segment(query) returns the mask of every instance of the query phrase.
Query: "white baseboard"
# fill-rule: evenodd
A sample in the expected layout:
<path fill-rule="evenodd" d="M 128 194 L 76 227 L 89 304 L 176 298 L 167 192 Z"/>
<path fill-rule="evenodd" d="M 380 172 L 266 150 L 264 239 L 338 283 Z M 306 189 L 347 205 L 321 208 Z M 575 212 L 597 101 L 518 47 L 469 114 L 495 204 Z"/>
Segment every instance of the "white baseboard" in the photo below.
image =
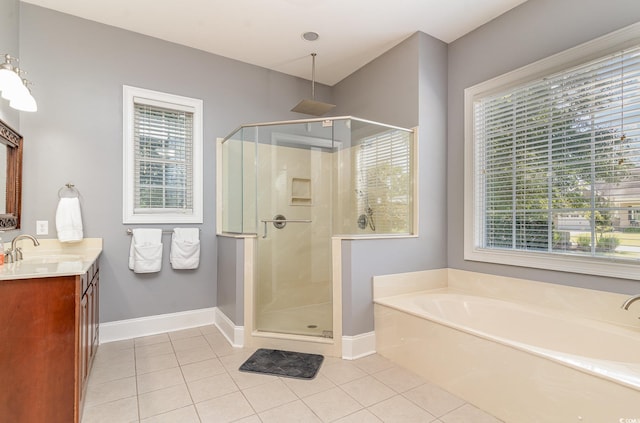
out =
<path fill-rule="evenodd" d="M 342 336 L 342 358 L 348 360 L 353 360 L 373 354 L 376 352 L 376 343 L 375 332 L 368 332 L 370 333 L 361 334 L 354 336 Z"/>
<path fill-rule="evenodd" d="M 111 322 L 101 323 L 99 331 L 100 335 L 99 343 L 103 343 L 151 335 L 196 327 L 201 326 L 215 324 L 217 307 L 202 309 L 137 318 Z"/>
<path fill-rule="evenodd" d="M 244 347 L 244 326 L 236 326 L 219 308 L 215 308 L 215 318 L 214 323 L 225 337 L 230 343 L 234 347 Z"/>

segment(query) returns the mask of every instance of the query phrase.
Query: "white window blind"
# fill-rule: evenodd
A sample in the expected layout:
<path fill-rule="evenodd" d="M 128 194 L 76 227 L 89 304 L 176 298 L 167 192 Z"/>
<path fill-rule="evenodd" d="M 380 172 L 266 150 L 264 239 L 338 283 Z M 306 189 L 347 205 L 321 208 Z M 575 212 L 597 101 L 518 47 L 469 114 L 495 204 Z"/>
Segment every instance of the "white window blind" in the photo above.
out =
<path fill-rule="evenodd" d="M 123 216 L 123 223 L 202 223 L 202 100 L 185 97 L 132 87 L 123 86 L 123 107 L 124 131 L 123 150 L 125 162 L 123 180 L 124 205 Z"/>
<path fill-rule="evenodd" d="M 135 195 L 135 213 L 152 213 L 156 212 L 193 213 L 193 112 L 168 109 L 143 103 L 136 103 L 134 107 Z"/>
<path fill-rule="evenodd" d="M 634 46 L 530 82 L 474 99 L 473 107 L 475 247 L 481 249 L 542 252 L 554 254 L 632 261 L 640 260 L 640 228 L 636 217 L 640 208 L 640 46 Z"/>
<path fill-rule="evenodd" d="M 412 212 L 411 134 L 401 130 L 390 130 L 363 139 L 356 154 L 358 206 L 359 213 L 367 216 L 367 229 L 379 233 L 410 233 L 412 229 Z"/>

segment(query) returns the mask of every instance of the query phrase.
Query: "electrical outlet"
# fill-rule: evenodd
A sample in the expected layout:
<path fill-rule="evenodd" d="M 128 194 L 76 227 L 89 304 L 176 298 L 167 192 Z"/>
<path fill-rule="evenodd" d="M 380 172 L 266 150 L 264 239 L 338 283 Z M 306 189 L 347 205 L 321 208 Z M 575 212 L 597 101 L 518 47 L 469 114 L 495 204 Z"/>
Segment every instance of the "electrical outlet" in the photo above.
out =
<path fill-rule="evenodd" d="M 36 235 L 48 235 L 48 221 L 36 221 Z"/>

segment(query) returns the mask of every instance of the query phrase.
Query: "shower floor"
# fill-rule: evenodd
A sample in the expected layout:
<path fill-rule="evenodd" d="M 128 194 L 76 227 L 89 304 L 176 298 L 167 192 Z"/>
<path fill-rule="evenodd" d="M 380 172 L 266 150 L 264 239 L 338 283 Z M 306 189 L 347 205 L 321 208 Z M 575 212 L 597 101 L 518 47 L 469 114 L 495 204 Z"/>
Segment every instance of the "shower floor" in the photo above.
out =
<path fill-rule="evenodd" d="M 319 304 L 275 310 L 263 311 L 259 311 L 256 317 L 256 329 L 259 331 L 323 337 L 332 337 L 332 332 L 333 328 L 332 321 L 333 315 L 332 304 L 329 302 Z"/>

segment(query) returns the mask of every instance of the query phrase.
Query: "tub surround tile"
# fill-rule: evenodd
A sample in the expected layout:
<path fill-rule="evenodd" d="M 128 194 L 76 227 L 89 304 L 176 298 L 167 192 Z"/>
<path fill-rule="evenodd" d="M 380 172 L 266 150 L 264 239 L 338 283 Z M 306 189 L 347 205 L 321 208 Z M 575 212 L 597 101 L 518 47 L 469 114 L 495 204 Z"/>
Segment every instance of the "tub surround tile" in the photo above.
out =
<path fill-rule="evenodd" d="M 564 313 L 571 317 L 579 316 L 587 318 L 636 328 L 640 328 L 640 322 L 633 313 L 626 312 L 619 307 L 627 299 L 628 295 L 535 281 L 473 272 L 456 269 L 449 269 L 448 278 L 448 287 L 476 295 L 484 296 L 522 303 L 550 309 L 557 313 Z"/>
<path fill-rule="evenodd" d="M 599 421 L 609 421 L 619 419 L 619 415 L 633 414 L 640 402 L 639 392 L 601 377 L 595 377 L 587 372 L 535 354 L 459 330 L 449 328 L 444 325 L 376 304 L 375 324 L 379 335 L 378 352 L 400 365 L 409 365 L 411 370 L 447 390 L 508 421 L 520 422 L 559 421 L 572 421 L 579 412 L 586 420 Z M 513 327 L 528 328 L 530 333 L 535 336 L 546 333 L 543 327 L 528 326 L 532 319 L 518 322 L 515 317 L 509 319 Z M 410 398 L 433 412 L 440 412 L 416 397 Z M 587 328 L 587 333 L 595 333 L 594 328 L 602 322 L 593 321 Z M 579 337 L 570 337 L 572 345 L 580 341 Z M 608 354 L 624 354 L 623 350 L 617 349 Z M 597 366 L 607 366 L 606 360 L 599 360 Z M 443 423 L 450 412 L 438 417 Z M 377 379 L 385 372 L 373 374 Z M 568 339 L 563 335 L 560 340 Z"/>
<path fill-rule="evenodd" d="M 448 284 L 448 268 L 432 270 L 403 273 L 390 275 L 376 276 L 373 279 L 373 299 L 406 294 L 420 291 L 446 288 Z"/>
<path fill-rule="evenodd" d="M 629 297 L 628 295 L 509 277 L 481 273 L 449 268 L 422 271 L 373 277 L 374 302 L 386 298 L 428 290 L 444 289 L 449 291 L 493 298 L 540 307 L 572 317 L 577 316 L 636 329 L 640 329 L 640 322 L 637 318 L 637 313 L 631 313 L 620 308 L 621 304 Z"/>

